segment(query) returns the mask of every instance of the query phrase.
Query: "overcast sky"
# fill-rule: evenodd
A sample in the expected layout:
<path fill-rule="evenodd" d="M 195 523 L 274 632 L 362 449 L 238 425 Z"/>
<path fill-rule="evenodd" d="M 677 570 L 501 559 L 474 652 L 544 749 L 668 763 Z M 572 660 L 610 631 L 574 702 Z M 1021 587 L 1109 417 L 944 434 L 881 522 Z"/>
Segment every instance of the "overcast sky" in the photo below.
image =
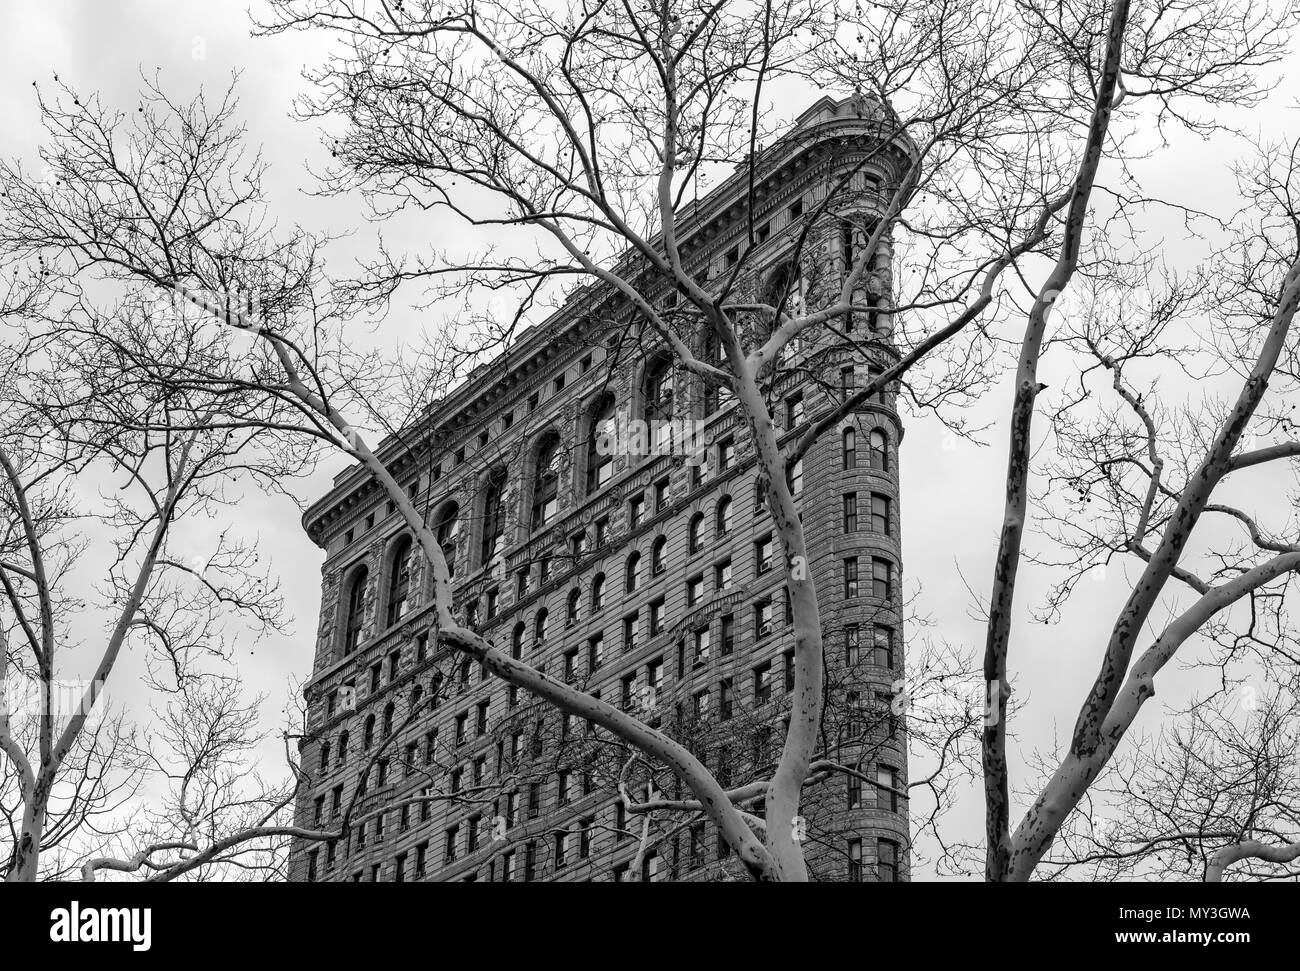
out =
<path fill-rule="evenodd" d="M 97 91 L 110 106 L 133 107 L 141 74 L 160 70 L 164 87 L 185 96 L 203 85 L 224 88 L 234 71 L 242 72 L 238 89 L 251 142 L 262 144 L 271 167 L 267 188 L 280 220 L 318 230 L 361 229 L 340 251 L 343 258 L 364 254 L 373 242 L 372 230 L 361 223 L 359 202 L 311 198 L 309 168 L 325 161 L 317 130 L 289 119 L 292 99 L 303 87 L 300 69 L 320 60 L 320 43 L 300 34 L 251 39 L 247 15 L 238 4 L 195 0 L 120 0 L 116 2 L 76 2 L 72 0 L 6 0 L 0 7 L 0 151 L 31 159 L 38 137 L 32 83 L 60 74 L 84 92 Z M 983 632 L 961 576 L 984 598 L 1001 514 L 1001 484 L 1006 448 L 1002 420 L 1010 397 L 1005 385 L 996 388 L 972 414 L 972 426 L 998 422 L 984 447 L 953 439 L 929 416 L 905 416 L 908 428 L 901 455 L 904 567 L 909 590 L 921 587 L 919 609 L 935 621 L 934 631 L 954 641 L 982 645 Z M 1067 738 L 1086 686 L 1097 670 L 1105 634 L 1129 588 L 1120 570 L 1085 584 L 1061 623 L 1050 628 L 1029 622 L 1026 608 L 1040 601 L 1047 587 L 1038 571 L 1029 570 L 1017 597 L 1022 616 L 1013 640 L 1014 680 L 1026 705 L 1015 727 L 1020 747 L 1053 746 L 1055 738 Z M 267 718 L 276 721 L 288 679 L 309 675 L 318 613 L 320 552 L 300 529 L 297 512 L 284 500 L 251 500 L 239 509 L 240 527 L 257 537 L 278 568 L 296 623 L 294 636 L 270 640 L 238 661 L 246 684 L 273 695 Z M 1241 147 L 1224 140 L 1204 144 L 1188 139 L 1141 170 L 1149 181 L 1183 202 L 1226 214 L 1234 204 L 1226 169 Z M 1296 132 L 1294 57 L 1279 91 L 1267 108 L 1238 119 L 1246 129 L 1269 131 L 1286 125 Z M 374 339 L 394 345 L 438 321 L 399 310 Z M 460 230 L 433 213 L 404 242 L 412 247 Z M 333 461 L 299 491 L 306 501 L 318 497 L 339 465 Z M 982 827 L 981 809 L 972 799 L 957 822 L 972 839 Z M 1185 248 L 1178 220 L 1170 218 L 1166 242 L 1176 257 Z M 1193 682 L 1181 675 L 1162 687 L 1162 697 L 1178 698 Z M 1272 475 L 1283 490 L 1293 484 L 1285 472 L 1273 469 L 1252 480 L 1256 488 Z M 1044 363 L 1048 385 L 1062 386 L 1050 354 Z M 1141 729 L 1155 725 L 1150 710 L 1141 718 Z M 792 117 L 804 105 L 790 104 L 782 112 Z"/>

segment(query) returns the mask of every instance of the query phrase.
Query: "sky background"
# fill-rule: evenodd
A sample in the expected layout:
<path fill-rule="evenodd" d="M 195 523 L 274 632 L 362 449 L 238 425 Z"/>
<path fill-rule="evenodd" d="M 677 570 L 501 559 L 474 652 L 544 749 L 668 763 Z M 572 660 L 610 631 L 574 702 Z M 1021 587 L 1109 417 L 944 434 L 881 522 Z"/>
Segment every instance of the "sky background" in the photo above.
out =
<path fill-rule="evenodd" d="M 63 0 L 6 0 L 0 7 L 0 151 L 32 160 L 39 137 L 32 81 L 46 82 L 55 74 L 123 109 L 133 108 L 142 76 L 158 71 L 165 88 L 184 98 L 203 86 L 224 89 L 234 72 L 241 72 L 237 89 L 250 143 L 262 145 L 270 169 L 265 188 L 280 221 L 319 231 L 358 231 L 336 251 L 334 266 L 351 271 L 348 259 L 366 255 L 375 240 L 358 200 L 314 198 L 309 170 L 322 168 L 328 157 L 316 128 L 290 119 L 291 102 L 304 87 L 300 70 L 321 60 L 322 42 L 299 33 L 252 39 L 244 5 L 210 0 L 119 0 L 110 3 Z M 904 415 L 908 430 L 901 451 L 903 564 L 909 591 L 919 591 L 916 608 L 934 622 L 930 632 L 960 644 L 982 645 L 984 632 L 963 577 L 985 598 L 1001 513 L 1006 444 L 1002 421 L 1010 398 L 1002 383 L 971 410 L 970 425 L 996 424 L 983 445 L 953 438 L 931 416 Z M 1101 644 L 1129 587 L 1130 567 L 1084 583 L 1060 624 L 1033 624 L 1027 611 L 1046 593 L 1046 574 L 1025 570 L 1013 643 L 1013 666 L 1023 708 L 1014 726 L 1020 749 L 1054 748 L 1071 730 L 1080 700 L 1099 663 Z M 300 528 L 298 509 L 286 500 L 252 497 L 236 510 L 240 528 L 271 558 L 296 621 L 293 636 L 270 638 L 238 658 L 239 671 L 249 689 L 268 693 L 267 724 L 279 723 L 289 683 L 310 673 L 319 605 L 319 566 L 324 556 Z M 1140 167 L 1143 178 L 1180 201 L 1227 215 L 1235 205 L 1227 168 L 1243 147 L 1225 140 L 1208 143 L 1187 139 Z M 1238 119 L 1246 130 L 1300 132 L 1295 110 L 1297 62 L 1293 56 L 1269 105 Z M 368 339 L 388 347 L 417 342 L 422 329 L 439 327 L 439 317 L 398 309 Z M 464 241 L 464 229 L 437 212 L 404 223 L 396 243 L 416 247 L 442 239 Z M 322 494 L 343 460 L 331 459 L 295 489 L 305 502 Z M 983 816 L 977 800 L 967 800 L 951 821 L 953 832 L 977 839 Z M 1175 259 L 1194 252 L 1175 217 L 1156 229 Z M 1162 685 L 1161 698 L 1174 701 L 1195 686 L 1195 678 L 1180 674 Z M 1251 482 L 1286 489 L 1294 485 L 1284 470 L 1266 470 Z M 1044 363 L 1047 384 L 1060 388 L 1065 378 L 1049 353 Z M 1142 716 L 1138 729 L 1151 729 L 1157 722 L 1153 708 Z M 781 104 L 781 113 L 791 118 L 807 105 Z M 1196 398 L 1200 389 L 1176 385 L 1171 391 Z"/>

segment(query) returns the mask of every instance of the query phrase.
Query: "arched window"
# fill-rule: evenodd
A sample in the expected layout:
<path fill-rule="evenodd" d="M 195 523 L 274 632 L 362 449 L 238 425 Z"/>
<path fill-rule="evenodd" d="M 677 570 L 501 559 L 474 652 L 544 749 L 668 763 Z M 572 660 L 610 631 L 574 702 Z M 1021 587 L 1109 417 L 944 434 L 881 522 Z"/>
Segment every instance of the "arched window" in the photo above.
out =
<path fill-rule="evenodd" d="M 568 595 L 567 608 L 567 623 L 571 625 L 575 623 L 580 619 L 581 613 L 581 591 L 577 588 L 573 588 Z"/>
<path fill-rule="evenodd" d="M 635 592 L 638 588 L 640 584 L 640 553 L 635 551 L 627 558 L 625 569 L 625 590 L 629 593 Z"/>
<path fill-rule="evenodd" d="M 534 648 L 539 649 L 545 646 L 547 634 L 548 613 L 547 609 L 543 608 L 538 611 L 535 618 L 534 625 Z"/>
<path fill-rule="evenodd" d="M 843 429 L 842 436 L 842 469 L 847 471 L 857 468 L 856 449 L 856 432 L 852 427 Z"/>
<path fill-rule="evenodd" d="M 395 711 L 395 707 L 393 703 L 389 702 L 384 709 L 382 726 L 384 739 L 392 735 L 393 729 Z"/>
<path fill-rule="evenodd" d="M 608 483 L 612 477 L 614 468 L 613 449 L 606 446 L 613 434 L 617 402 L 611 393 L 606 393 L 598 400 L 589 413 L 586 450 L 586 493 L 590 495 Z"/>
<path fill-rule="evenodd" d="M 688 552 L 691 554 L 698 552 L 702 544 L 702 540 L 704 517 L 703 513 L 696 513 L 690 520 L 688 528 Z"/>
<path fill-rule="evenodd" d="M 411 558 L 412 542 L 410 536 L 403 536 L 395 545 L 390 563 L 386 618 L 387 625 L 392 626 L 406 614 L 409 600 L 411 573 Z"/>
<path fill-rule="evenodd" d="M 601 610 L 604 606 L 605 586 L 605 575 L 599 572 L 593 579 L 591 595 L 592 608 L 593 612 Z"/>
<path fill-rule="evenodd" d="M 330 757 L 331 747 L 329 741 L 323 741 L 320 747 L 319 754 L 319 771 L 322 775 L 328 771 L 330 763 Z"/>
<path fill-rule="evenodd" d="M 526 629 L 524 622 L 520 621 L 515 626 L 512 633 L 511 646 L 511 656 L 517 659 L 522 656 L 523 643 Z"/>
<path fill-rule="evenodd" d="M 716 379 L 705 377 L 703 381 L 704 395 L 703 393 L 704 415 L 711 415 L 735 397 L 730 384 L 726 379 Z M 727 366 L 726 355 L 720 339 L 710 331 L 703 340 L 703 361 L 725 371 Z"/>
<path fill-rule="evenodd" d="M 348 752 L 349 734 L 346 730 L 339 735 L 336 757 L 336 765 L 342 766 L 346 761 Z"/>
<path fill-rule="evenodd" d="M 883 472 L 888 472 L 888 443 L 885 433 L 880 429 L 873 429 L 869 436 L 870 458 L 870 467 L 875 470 Z"/>
<path fill-rule="evenodd" d="M 459 509 L 455 501 L 447 504 L 439 516 L 435 530 L 436 537 L 447 564 L 449 575 L 454 577 L 457 547 L 457 541 L 459 533 Z"/>
<path fill-rule="evenodd" d="M 367 716 L 364 724 L 362 746 L 362 751 L 368 751 L 373 743 L 376 719 L 374 714 L 372 713 Z"/>
<path fill-rule="evenodd" d="M 491 472 L 484 484 L 484 489 L 482 518 L 483 528 L 480 549 L 480 565 L 489 564 L 501 551 L 501 541 L 504 534 L 504 499 L 507 480 L 507 473 L 505 469 L 499 469 Z"/>
<path fill-rule="evenodd" d="M 345 611 L 344 644 L 344 654 L 352 654 L 360 644 L 364 619 L 364 600 L 368 571 L 363 566 L 355 574 L 349 586 Z"/>
<path fill-rule="evenodd" d="M 535 457 L 532 501 L 531 528 L 536 529 L 552 519 L 558 511 L 559 455 L 560 440 L 558 434 L 551 433 L 543 437 L 539 445 Z"/>
<path fill-rule="evenodd" d="M 784 301 L 784 313 L 789 314 L 797 314 L 802 312 L 805 306 L 806 284 L 800 267 L 792 261 L 777 268 L 769 277 L 764 293 L 764 302 L 775 308 Z"/>
<path fill-rule="evenodd" d="M 717 504 L 715 519 L 715 526 L 717 537 L 723 537 L 730 533 L 732 522 L 732 499 L 728 496 L 724 496 Z"/>
<path fill-rule="evenodd" d="M 671 360 L 662 357 L 647 368 L 642 383 L 643 417 L 647 427 L 653 454 L 670 454 L 672 447 L 672 422 L 674 415 L 674 393 Z"/>
<path fill-rule="evenodd" d="M 666 557 L 667 539 L 663 536 L 658 536 L 655 541 L 652 548 L 651 561 L 651 570 L 653 575 L 657 575 L 663 573 L 666 569 Z"/>

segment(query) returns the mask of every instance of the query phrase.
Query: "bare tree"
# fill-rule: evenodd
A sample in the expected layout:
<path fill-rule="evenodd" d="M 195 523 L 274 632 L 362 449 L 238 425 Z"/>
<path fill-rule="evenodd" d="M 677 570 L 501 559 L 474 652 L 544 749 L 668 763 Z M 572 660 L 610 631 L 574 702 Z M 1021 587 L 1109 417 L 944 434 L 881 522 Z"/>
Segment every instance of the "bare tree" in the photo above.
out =
<path fill-rule="evenodd" d="M 213 348 L 166 344 L 153 308 L 127 301 L 102 320 L 71 290 L 59 292 L 41 277 L 45 299 L 6 307 L 5 373 L 0 389 L 5 431 L 0 436 L 0 497 L 4 510 L 0 571 L 6 618 L 0 673 L 0 743 L 5 759 L 3 805 L 8 831 L 2 869 L 11 882 L 75 875 L 87 858 L 113 842 L 130 844 L 157 827 L 141 802 L 148 780 L 175 774 L 178 788 L 156 812 L 190 834 L 183 842 L 196 851 L 198 834 L 228 836 L 258 801 L 275 801 L 274 787 L 261 787 L 248 770 L 251 710 L 237 707 L 230 675 L 223 668 L 238 643 L 283 626 L 281 601 L 257 554 L 227 529 L 214 542 L 198 540 L 186 531 L 238 498 L 237 478 L 261 479 L 273 490 L 303 469 L 309 457 L 290 442 L 270 446 L 274 431 L 231 429 L 226 420 L 265 405 L 226 399 L 219 417 L 210 400 L 198 405 L 179 387 L 162 391 L 137 364 L 142 354 L 159 369 L 181 366 Z M 148 707 L 149 694 L 174 696 L 173 709 L 142 734 L 135 716 Z"/>
<path fill-rule="evenodd" d="M 1228 872 L 1236 879 L 1293 880 L 1300 851 L 1297 835 L 1295 772 L 1297 712 L 1293 685 L 1278 684 L 1262 697 L 1225 691 L 1194 701 L 1183 714 L 1171 720 L 1160 736 L 1127 748 L 1110 762 L 1093 785 L 1090 795 L 1070 817 L 1041 868 L 1064 879 L 1080 873 L 1097 880 L 1157 878 L 1218 881 Z"/>
<path fill-rule="evenodd" d="M 1210 298 L 1195 280 L 1173 278 L 1146 290 L 1153 262 L 1140 251 L 1136 233 L 1122 230 L 1144 206 L 1119 192 L 1103 239 L 1087 244 L 1092 206 L 1116 113 L 1129 108 L 1136 117 L 1188 119 L 1175 100 L 1252 104 L 1267 88 L 1255 71 L 1277 57 L 1291 14 L 1215 15 L 1198 6 L 1157 22 L 1158 5 L 1139 9 L 1121 1 L 1112 5 L 1104 32 L 1076 11 L 1079 27 L 1104 44 L 1101 60 L 1084 62 L 1096 100 L 1087 146 L 1076 174 L 1058 259 L 1035 292 L 1022 341 L 1011 416 L 1005 515 L 995 567 L 984 660 L 990 701 L 984 748 L 987 833 L 986 874 L 992 880 L 1028 880 L 1155 691 L 1154 678 L 1187 642 L 1215 632 L 1217 614 L 1286 582 L 1298 563 L 1294 545 L 1261 533 L 1247 513 L 1210 501 L 1227 475 L 1295 454 L 1290 443 L 1254 449 L 1249 440 L 1270 382 L 1290 376 L 1290 328 L 1300 290 L 1295 231 L 1294 148 L 1266 150 L 1259 163 L 1240 172 L 1249 221 L 1226 247 L 1219 264 L 1234 267 Z M 1119 556 L 1135 556 L 1141 570 L 1107 640 L 1100 670 L 1081 707 L 1072 738 L 1013 833 L 1006 742 L 1013 598 L 1029 514 L 1029 483 L 1040 356 L 1049 333 L 1049 310 L 1086 264 L 1092 290 L 1081 314 L 1064 313 L 1058 331 L 1065 344 L 1081 350 L 1078 387 L 1072 387 L 1057 424 L 1069 470 L 1059 480 L 1088 502 L 1100 496 L 1105 510 L 1092 519 L 1048 508 L 1059 537 L 1077 557 L 1051 605 L 1057 610 L 1078 576 Z M 1206 349 L 1241 380 L 1233 400 L 1206 408 L 1179 429 L 1187 436 L 1178 465 L 1167 450 L 1176 437 L 1170 415 L 1158 411 L 1152 393 L 1136 391 L 1127 379 L 1151 359 L 1177 364 L 1183 346 L 1176 324 L 1204 320 L 1229 338 Z M 1206 512 L 1236 517 L 1253 542 L 1245 548 L 1210 553 L 1211 573 L 1202 578 L 1191 542 L 1193 530 Z M 1098 374 L 1105 376 L 1133 422 L 1110 428 L 1113 411 L 1085 420 L 1076 415 Z M 1132 655 L 1158 601 L 1169 593 L 1171 581 L 1189 588 L 1196 598 L 1179 608 L 1135 662 Z M 1124 272 L 1119 255 L 1125 253 L 1138 273 Z"/>
<path fill-rule="evenodd" d="M 826 756 L 821 735 L 827 708 L 824 636 L 806 543 L 787 473 L 818 438 L 871 396 L 901 391 L 966 433 L 956 409 L 997 374 L 995 324 L 1005 276 L 1026 273 L 1050 245 L 1058 262 L 1036 295 L 1020 350 L 1007 505 L 984 667 L 995 698 L 985 738 L 990 878 L 1028 875 L 1052 837 L 1064 797 L 1052 789 L 1011 841 L 1005 752 L 1010 611 L 1024 523 L 1037 364 L 1051 303 L 1080 267 L 1082 238 L 1103 154 L 1122 167 L 1131 151 L 1110 129 L 1121 98 L 1153 105 L 1159 122 L 1211 128 L 1182 110 L 1185 101 L 1246 102 L 1256 94 L 1251 70 L 1277 59 L 1286 15 L 1233 13 L 1207 4 L 1153 4 L 1131 19 L 1128 5 L 875 4 L 865 12 L 794 2 L 653 3 L 647 6 L 466 3 L 355 4 L 324 0 L 281 0 L 266 31 L 319 30 L 340 41 L 303 112 L 341 127 L 325 189 L 363 192 L 379 215 L 441 207 L 474 225 L 509 227 L 536 245 L 524 255 L 384 253 L 343 293 L 326 285 L 318 239 L 297 231 L 280 241 L 270 230 L 260 192 L 260 161 L 244 154 L 230 99 L 176 104 L 153 85 L 126 116 L 67 91 L 42 105 L 55 184 L 39 183 L 12 165 L 0 172 L 8 203 L 0 238 L 9 257 L 32 260 L 67 286 L 92 277 L 127 295 L 163 294 L 255 341 L 248 353 L 180 362 L 165 372 L 142 360 L 149 381 L 211 403 L 213 421 L 234 399 L 265 409 L 222 418 L 222 428 L 296 434 L 343 451 L 374 477 L 413 533 L 432 572 L 437 641 L 556 708 L 597 725 L 637 753 L 628 771 L 648 773 L 624 797 L 643 817 L 644 852 L 662 815 L 650 778 L 667 770 L 755 879 L 807 879 L 799 818 L 803 789 L 818 773 L 858 771 Z M 573 292 L 573 285 L 632 347 L 667 351 L 684 374 L 732 393 L 755 450 L 789 588 L 794 648 L 791 722 L 769 772 L 738 789 L 721 782 L 680 739 L 494 648 L 453 610 L 451 577 L 434 527 L 396 479 L 360 429 L 399 430 L 385 410 L 401 392 L 506 343 L 531 309 Z M 865 155 L 808 213 L 789 256 L 793 271 L 768 288 L 754 275 L 754 196 L 773 137 L 764 88 L 814 82 L 857 92 Z M 467 315 L 468 341 L 446 343 L 420 378 L 393 383 L 395 369 L 350 348 L 347 329 L 359 311 L 381 309 L 408 283 L 426 286 L 431 299 L 485 290 L 516 296 L 514 313 Z M 783 449 L 770 403 L 774 377 L 795 370 L 816 373 L 829 349 L 879 366 L 864 388 L 844 389 Z M 750 188 L 749 241 L 721 271 L 690 254 L 691 203 L 709 179 L 736 166 Z M 1135 613 L 1123 619 L 1078 742 L 1092 759 L 1137 630 L 1160 586 L 1144 583 Z M 1169 578 L 1182 538 L 1151 554 L 1152 569 Z M 1100 277 L 1124 264 L 1125 255 L 1097 252 L 1086 269 Z M 1221 464 L 1241 433 L 1231 422 L 1211 460 Z M 417 423 L 395 439 L 418 450 L 427 431 Z M 887 176 L 866 194 L 854 177 L 870 168 Z M 186 320 L 178 332 L 213 348 L 204 328 Z M 839 265 L 829 258 L 842 224 L 850 227 Z M 174 434 L 193 434 L 204 425 L 168 416 Z M 1063 786 L 1073 794 L 1089 773 L 1071 769 Z M 1294 294 L 1285 288 L 1276 312 L 1289 320 Z M 1287 568 L 1280 560 L 1257 576 L 1261 583 Z M 853 321 L 885 321 L 865 333 Z M 1189 498 L 1193 521 L 1205 497 Z"/>

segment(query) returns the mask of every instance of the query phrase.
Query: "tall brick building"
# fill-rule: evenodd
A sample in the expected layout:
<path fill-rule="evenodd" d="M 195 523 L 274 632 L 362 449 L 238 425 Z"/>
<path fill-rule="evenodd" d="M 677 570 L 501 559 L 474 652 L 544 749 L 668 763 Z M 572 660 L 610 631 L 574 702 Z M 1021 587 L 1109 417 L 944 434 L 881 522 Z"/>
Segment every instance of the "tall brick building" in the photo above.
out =
<path fill-rule="evenodd" d="M 499 648 L 578 683 L 680 738 L 730 785 L 763 775 L 779 750 L 791 674 L 784 577 L 745 428 L 727 394 L 678 369 L 648 338 L 640 344 L 605 292 L 589 287 L 444 398 L 379 454 L 428 514 L 453 565 L 457 609 Z M 640 816 L 628 817 L 617 794 L 620 778 L 644 795 L 646 776 L 606 734 L 578 724 L 434 645 L 427 568 L 377 483 L 354 467 L 303 518 L 310 536 L 325 550 L 321 613 L 301 760 L 312 781 L 296 808 L 300 826 L 335 826 L 370 756 L 387 741 L 367 778 L 346 839 L 294 845 L 290 867 L 295 880 L 618 880 L 639 854 L 645 879 L 721 879 L 741 872 L 709 824 L 682 814 L 654 820 L 644 847 Z M 793 476 L 822 610 L 828 669 L 824 753 L 884 784 L 833 773 L 805 791 L 807 855 L 817 880 L 906 879 L 905 731 L 891 704 L 891 684 L 902 676 L 897 446 L 902 434 L 891 393 L 861 405 L 812 447 Z M 843 268 L 895 180 L 906 143 L 881 141 L 885 121 L 868 101 L 821 99 L 802 115 L 791 132 L 761 153 L 753 197 L 756 247 L 740 285 L 758 293 L 796 280 L 792 298 L 815 302 L 841 283 Z M 858 345 L 803 343 L 782 361 L 769 393 L 784 445 L 807 418 L 835 403 L 892 355 L 889 247 L 876 260 L 859 300 L 880 310 L 841 323 Z M 748 242 L 748 179 L 741 169 L 681 215 L 688 264 L 703 277 L 720 279 Z M 697 457 L 599 447 L 599 433 L 639 421 L 699 433 Z M 810 227 L 804 260 L 795 269 L 788 255 L 802 229 Z M 834 206 L 819 212 L 829 190 L 843 178 Z M 662 774 L 655 781 L 665 795 L 674 783 Z"/>

